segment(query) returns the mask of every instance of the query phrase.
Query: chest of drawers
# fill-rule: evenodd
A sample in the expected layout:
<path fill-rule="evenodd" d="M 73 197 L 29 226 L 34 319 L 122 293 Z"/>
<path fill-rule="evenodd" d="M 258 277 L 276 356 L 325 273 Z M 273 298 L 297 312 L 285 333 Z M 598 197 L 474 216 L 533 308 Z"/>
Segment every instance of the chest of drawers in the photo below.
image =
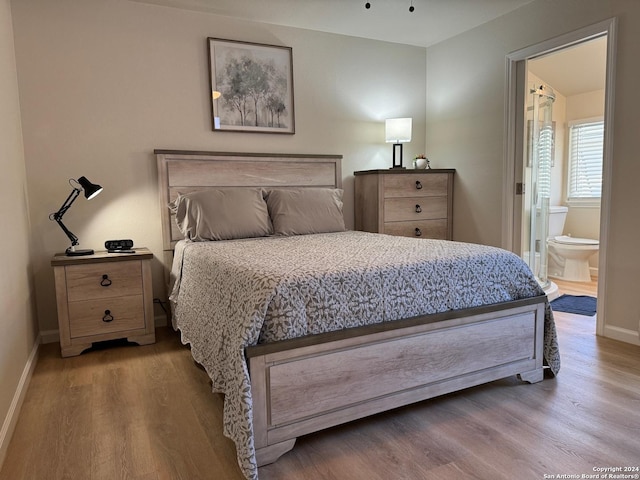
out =
<path fill-rule="evenodd" d="M 61 351 L 63 357 L 78 355 L 84 350 L 92 346 L 93 342 L 122 338 L 140 344 L 155 343 L 155 338 L 151 276 L 151 265 L 152 253 L 144 248 L 137 248 L 133 254 L 98 252 L 88 256 L 70 257 L 62 254 L 54 256 L 51 262 L 54 269 Z"/>
<path fill-rule="evenodd" d="M 405 170 L 391 170 L 372 170 L 355 172 L 355 226 L 357 230 L 403 236 L 452 240 L 452 231 L 453 179 L 455 169 Z"/>

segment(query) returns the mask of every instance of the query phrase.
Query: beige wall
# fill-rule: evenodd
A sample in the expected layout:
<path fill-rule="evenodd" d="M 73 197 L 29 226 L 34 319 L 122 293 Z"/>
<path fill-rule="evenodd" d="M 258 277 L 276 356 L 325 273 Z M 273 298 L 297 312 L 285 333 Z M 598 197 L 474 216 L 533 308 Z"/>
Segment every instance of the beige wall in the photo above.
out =
<path fill-rule="evenodd" d="M 604 117 L 605 94 L 605 90 L 597 90 L 567 97 L 566 113 L 567 118 L 567 122 L 599 117 Z"/>
<path fill-rule="evenodd" d="M 614 115 L 612 194 L 609 210 L 609 236 L 606 240 L 607 250 L 606 294 L 604 312 L 606 325 L 637 342 L 640 307 L 637 302 L 637 279 L 640 275 L 640 257 L 635 240 L 640 233 L 640 222 L 636 207 L 640 202 L 640 191 L 636 184 L 640 174 L 640 163 L 637 159 L 637 130 L 640 123 L 640 91 L 637 87 L 637 80 L 640 76 L 640 64 L 637 60 L 637 47 L 640 43 L 640 2 L 633 0 L 537 0 L 507 15 L 427 49 L 427 151 L 436 166 L 457 168 L 454 209 L 454 235 L 455 239 L 499 245 L 501 241 L 504 127 L 505 119 L 505 58 L 507 54 L 577 29 L 614 17 L 618 18 L 617 56 Z"/>
<path fill-rule="evenodd" d="M 17 74 L 14 52 L 11 9 L 9 0 L 0 0 L 0 159 L 2 170 L 0 177 L 0 222 L 3 226 L 4 234 L 0 238 L 0 247 L 3 253 L 3 263 L 0 278 L 0 362 L 0 465 L 12 430 L 14 398 L 17 393 L 21 378 L 28 368 L 29 359 L 36 346 L 37 330 L 33 305 L 34 289 L 32 285 L 31 267 L 32 263 L 29 248 L 31 233 L 29 222 L 26 180 L 19 107 Z"/>
<path fill-rule="evenodd" d="M 220 151 L 344 154 L 345 213 L 348 226 L 353 226 L 353 170 L 387 167 L 391 162 L 391 147 L 384 143 L 384 119 L 399 116 L 413 117 L 413 141 L 405 146 L 405 161 L 424 151 L 425 124 L 426 56 L 422 48 L 248 22 L 212 15 L 117 0 L 17 0 L 12 3 L 31 211 L 35 241 L 33 260 L 38 298 L 39 324 L 45 335 L 57 328 L 51 256 L 69 246 L 65 235 L 47 216 L 57 209 L 71 190 L 66 179 L 83 175 L 104 187 L 104 193 L 89 202 L 79 198 L 65 217 L 65 223 L 80 239 L 81 247 L 101 249 L 106 239 L 132 238 L 137 246 L 148 246 L 154 252 L 154 297 L 163 297 L 164 289 L 158 257 L 162 257 L 160 215 L 153 150 L 157 148 Z M 208 36 L 293 47 L 296 134 L 286 135 L 211 132 L 206 42 Z"/>

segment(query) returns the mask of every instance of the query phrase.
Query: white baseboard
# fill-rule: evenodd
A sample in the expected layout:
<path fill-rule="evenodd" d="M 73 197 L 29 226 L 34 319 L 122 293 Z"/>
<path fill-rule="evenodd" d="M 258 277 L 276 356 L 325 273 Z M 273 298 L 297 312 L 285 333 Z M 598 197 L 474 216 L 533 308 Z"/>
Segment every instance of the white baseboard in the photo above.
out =
<path fill-rule="evenodd" d="M 639 332 L 637 331 L 609 325 L 605 325 L 604 330 L 604 336 L 612 339 L 640 346 L 640 339 Z"/>
<path fill-rule="evenodd" d="M 41 339 L 39 335 L 36 339 L 21 376 L 8 411 L 1 428 L 0 433 L 0 470 L 7 452 L 8 446 L 16 426 L 20 410 L 24 400 L 34 370 L 37 363 L 38 356 Z"/>

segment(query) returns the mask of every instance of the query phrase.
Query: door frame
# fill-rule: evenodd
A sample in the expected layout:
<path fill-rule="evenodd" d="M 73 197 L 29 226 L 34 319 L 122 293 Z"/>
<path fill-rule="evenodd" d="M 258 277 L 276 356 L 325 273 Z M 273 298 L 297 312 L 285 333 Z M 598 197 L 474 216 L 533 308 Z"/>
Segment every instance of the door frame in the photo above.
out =
<path fill-rule="evenodd" d="M 600 241 L 598 271 L 598 293 L 596 335 L 604 335 L 605 329 L 604 306 L 605 302 L 607 265 L 606 258 L 609 228 L 613 147 L 613 115 L 614 103 L 617 18 L 609 19 L 519 50 L 508 54 L 506 60 L 505 139 L 503 162 L 502 247 L 520 255 L 521 245 L 522 212 L 522 195 L 516 195 L 516 183 L 522 181 L 524 107 L 526 90 L 526 62 L 531 59 L 581 43 L 598 37 L 607 36 L 607 56 L 604 122 L 605 126 L 603 160 L 603 178 L 600 220 Z"/>

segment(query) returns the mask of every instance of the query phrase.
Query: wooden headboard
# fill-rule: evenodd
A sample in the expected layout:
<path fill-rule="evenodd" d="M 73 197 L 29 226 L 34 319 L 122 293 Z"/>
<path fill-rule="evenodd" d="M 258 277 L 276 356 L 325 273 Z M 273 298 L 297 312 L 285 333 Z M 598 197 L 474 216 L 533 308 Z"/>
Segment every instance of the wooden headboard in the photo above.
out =
<path fill-rule="evenodd" d="M 162 150 L 155 150 L 157 162 L 162 224 L 163 248 L 167 252 L 173 249 L 176 243 L 182 236 L 167 205 L 180 193 L 187 193 L 213 187 L 323 187 L 342 188 L 341 155 L 274 154 L 258 153 L 232 153 Z"/>

